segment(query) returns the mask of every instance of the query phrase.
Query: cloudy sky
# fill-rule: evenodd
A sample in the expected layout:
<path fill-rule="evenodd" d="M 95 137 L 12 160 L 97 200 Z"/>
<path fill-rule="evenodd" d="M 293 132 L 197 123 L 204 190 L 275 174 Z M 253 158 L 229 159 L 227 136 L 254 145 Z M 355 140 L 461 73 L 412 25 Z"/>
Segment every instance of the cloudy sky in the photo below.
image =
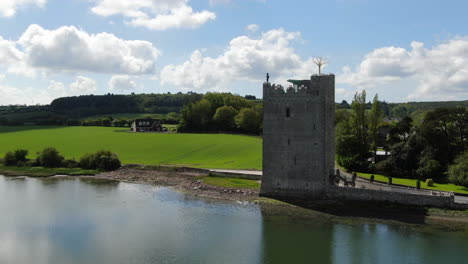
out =
<path fill-rule="evenodd" d="M 261 85 L 268 71 L 273 82 L 284 84 L 288 78 L 307 78 L 318 71 L 311 59 L 323 55 L 330 62 L 323 71 L 336 74 L 336 101 L 350 100 L 356 91 L 364 89 L 371 95 L 378 93 L 380 98 L 390 102 L 444 100 L 468 100 L 468 1 L 446 0 L 325 0 L 121 0 L 0 0 L 0 105 L 13 104 L 46 104 L 57 97 L 87 94 L 124 93 L 146 93 L 228 91 L 242 95 L 249 94 L 261 96 Z"/>

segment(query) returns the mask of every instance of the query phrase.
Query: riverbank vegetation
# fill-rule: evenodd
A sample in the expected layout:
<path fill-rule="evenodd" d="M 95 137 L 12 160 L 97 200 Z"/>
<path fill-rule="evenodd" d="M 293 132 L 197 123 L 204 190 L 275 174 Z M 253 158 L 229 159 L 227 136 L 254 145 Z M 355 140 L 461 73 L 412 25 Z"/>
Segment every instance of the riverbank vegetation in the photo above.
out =
<path fill-rule="evenodd" d="M 101 150 L 91 154 L 86 154 L 77 161 L 74 159 L 65 159 L 54 147 L 48 147 L 37 153 L 35 159 L 28 159 L 27 156 L 29 151 L 24 149 L 19 149 L 7 152 L 1 161 L 4 165 L 0 167 L 0 173 L 8 175 L 46 176 L 59 174 L 72 175 L 94 174 L 100 171 L 111 171 L 120 168 L 121 163 L 116 154 L 109 151 Z"/>
<path fill-rule="evenodd" d="M 380 174 L 398 178 L 417 179 L 423 181 L 430 179 L 439 184 L 450 182 L 468 187 L 468 162 L 466 158 L 468 154 L 468 111 L 465 107 L 447 108 L 439 108 L 427 112 L 419 122 L 415 122 L 410 116 L 405 116 L 397 121 L 385 122 L 376 96 L 369 111 L 366 110 L 366 92 L 356 93 L 351 105 L 352 111 L 345 115 L 339 115 L 337 126 L 337 147 L 336 151 L 338 164 L 348 170 Z M 381 147 L 389 155 L 377 156 L 377 146 Z"/>

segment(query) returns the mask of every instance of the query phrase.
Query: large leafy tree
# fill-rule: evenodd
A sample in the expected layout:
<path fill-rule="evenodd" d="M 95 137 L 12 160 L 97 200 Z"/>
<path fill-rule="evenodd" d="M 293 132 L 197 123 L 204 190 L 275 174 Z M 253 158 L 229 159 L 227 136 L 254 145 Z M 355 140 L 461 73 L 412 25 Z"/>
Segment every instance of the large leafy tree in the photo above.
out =
<path fill-rule="evenodd" d="M 379 126 L 382 122 L 383 117 L 383 113 L 380 106 L 380 102 L 378 100 L 378 96 L 377 93 L 374 97 L 371 109 L 368 114 L 369 126 L 369 131 L 370 145 L 371 149 L 375 156 L 375 154 L 377 150 L 377 143 L 379 131 Z"/>

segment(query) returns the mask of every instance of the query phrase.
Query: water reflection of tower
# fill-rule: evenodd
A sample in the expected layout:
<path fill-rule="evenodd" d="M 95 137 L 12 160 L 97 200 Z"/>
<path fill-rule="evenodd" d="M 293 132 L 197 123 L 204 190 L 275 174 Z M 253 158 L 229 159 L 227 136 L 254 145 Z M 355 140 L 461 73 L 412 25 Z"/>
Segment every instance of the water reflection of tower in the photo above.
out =
<path fill-rule="evenodd" d="M 261 207 L 261 211 L 263 219 L 263 244 L 262 263 L 274 264 L 275 263 L 296 263 L 301 264 L 316 263 L 325 264 L 333 262 L 333 239 L 334 225 L 325 219 L 309 219 L 280 216 L 271 211 L 273 209 Z"/>

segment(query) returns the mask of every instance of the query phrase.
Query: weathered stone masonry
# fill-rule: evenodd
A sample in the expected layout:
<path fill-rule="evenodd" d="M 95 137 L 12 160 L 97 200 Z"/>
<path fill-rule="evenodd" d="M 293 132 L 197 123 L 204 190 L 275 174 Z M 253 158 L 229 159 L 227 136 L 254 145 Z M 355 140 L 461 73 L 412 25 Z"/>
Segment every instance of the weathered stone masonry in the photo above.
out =
<path fill-rule="evenodd" d="M 334 107 L 335 75 L 313 75 L 310 80 L 299 81 L 292 87 L 285 89 L 279 85 L 263 84 L 264 115 L 263 124 L 263 173 L 261 191 L 261 195 L 268 196 L 275 196 L 321 198 L 325 193 L 326 187 L 330 184 L 329 179 L 334 170 Z"/>

